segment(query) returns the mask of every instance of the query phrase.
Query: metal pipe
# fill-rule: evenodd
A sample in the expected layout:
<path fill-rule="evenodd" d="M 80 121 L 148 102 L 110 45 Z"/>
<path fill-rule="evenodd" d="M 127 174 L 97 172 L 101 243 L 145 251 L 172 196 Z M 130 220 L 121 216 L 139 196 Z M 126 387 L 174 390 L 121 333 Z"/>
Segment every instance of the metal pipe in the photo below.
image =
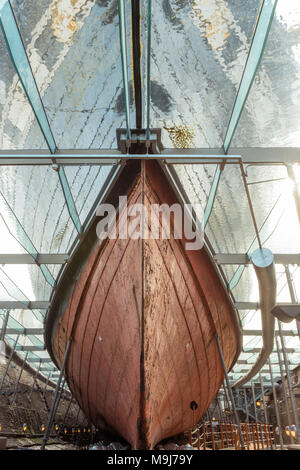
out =
<path fill-rule="evenodd" d="M 242 449 L 245 450 L 245 446 L 241 430 L 240 423 L 234 400 L 232 389 L 230 385 L 228 376 L 224 359 L 223 354 L 218 336 L 217 334 L 216 336 L 216 340 L 219 353 L 223 370 L 227 387 L 231 401 L 232 407 L 234 413 L 236 425 L 237 425 L 241 444 Z"/>
<path fill-rule="evenodd" d="M 250 211 L 256 235 L 260 250 L 262 249 L 262 246 L 259 231 L 258 229 L 256 220 L 253 207 L 249 190 L 245 172 L 244 167 L 242 162 L 240 162 L 240 165 L 241 173 L 247 198 Z"/>
<path fill-rule="evenodd" d="M 256 375 L 266 362 L 273 349 L 275 326 L 275 319 L 271 312 L 272 307 L 276 304 L 276 275 L 274 261 L 274 256 L 270 250 L 264 248 L 262 249 L 258 249 L 253 252 L 251 259 L 255 269 L 259 286 L 259 290 L 262 326 L 262 335 L 263 345 L 257 360 L 249 372 L 235 383 L 233 387 L 239 387 L 247 382 Z"/>
<path fill-rule="evenodd" d="M 60 375 L 58 379 L 56 388 L 54 396 L 53 395 L 52 406 L 49 415 L 45 433 L 43 438 L 43 442 L 41 448 L 39 449 L 44 450 L 50 434 L 52 423 L 53 423 L 55 407 L 58 395 L 59 389 L 62 379 L 68 356 L 71 344 L 72 338 L 73 337 L 69 337 L 67 345 L 65 352 L 63 361 L 60 372 Z"/>
<path fill-rule="evenodd" d="M 282 328 L 280 323 L 281 322 L 277 320 L 278 325 L 279 329 L 279 334 L 282 346 L 284 362 L 286 371 L 286 375 L 289 392 L 292 408 L 294 418 L 294 422 L 296 426 L 297 431 L 296 432 L 296 442 L 300 444 L 300 440 L 299 435 L 300 435 L 299 422 L 296 406 L 294 393 L 293 390 L 292 385 L 288 363 L 287 353 L 285 349 L 285 342 L 284 337 L 282 333 Z"/>
<path fill-rule="evenodd" d="M 283 445 L 282 430 L 280 415 L 278 407 L 276 390 L 273 378 L 272 366 L 269 358 L 268 364 L 269 362 L 270 377 L 272 386 L 273 396 L 274 407 L 275 411 L 276 417 L 277 426 L 279 431 L 279 437 L 280 445 L 281 449 L 283 449 Z"/>

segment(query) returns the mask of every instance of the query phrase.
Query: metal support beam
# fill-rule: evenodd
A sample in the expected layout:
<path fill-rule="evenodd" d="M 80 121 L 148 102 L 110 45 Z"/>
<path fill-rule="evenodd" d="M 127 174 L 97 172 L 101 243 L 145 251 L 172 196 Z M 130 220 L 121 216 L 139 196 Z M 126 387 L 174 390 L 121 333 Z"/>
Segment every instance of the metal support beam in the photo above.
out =
<path fill-rule="evenodd" d="M 282 429 L 280 415 L 278 407 L 277 396 L 276 390 L 273 378 L 272 365 L 270 359 L 268 360 L 270 375 L 272 385 L 273 399 L 274 406 L 276 417 L 277 425 L 279 433 L 279 438 L 281 450 L 283 450 L 283 444 Z"/>
<path fill-rule="evenodd" d="M 286 409 L 286 413 L 289 427 L 292 425 L 290 412 L 286 387 L 282 363 L 281 354 L 279 354 L 283 351 L 279 351 L 279 342 L 277 336 L 275 337 L 277 352 L 280 369 L 281 380 L 281 384 L 283 392 L 283 396 Z M 292 444 L 292 438 L 290 434 L 290 440 Z"/>
<path fill-rule="evenodd" d="M 254 384 L 251 380 L 252 399 L 253 401 L 254 410 L 255 414 L 255 418 L 256 422 L 258 422 L 258 418 L 256 402 L 256 398 L 255 393 Z"/>
<path fill-rule="evenodd" d="M 0 265 L 13 264 L 64 264 L 68 261 L 69 255 L 67 254 L 56 254 L 37 254 L 35 259 L 29 254 L 0 254 Z"/>
<path fill-rule="evenodd" d="M 270 165 L 285 165 L 287 162 L 292 163 L 300 163 L 300 148 L 280 148 L 273 147 L 265 148 L 243 147 L 231 149 L 227 155 L 221 148 L 171 149 L 165 149 L 159 154 L 129 154 L 121 154 L 118 149 L 78 150 L 59 150 L 53 155 L 46 151 L 33 149 L 29 151 L 23 150 L 0 150 L 0 165 L 43 165 L 52 166 L 54 161 L 59 164 L 75 166 L 82 165 L 116 165 L 124 161 L 135 159 L 156 159 L 171 165 L 174 164 L 181 164 L 185 165 L 194 164 L 237 164 L 241 163 L 261 166 Z"/>
<path fill-rule="evenodd" d="M 35 346 L 32 345 L 28 346 L 18 346 L 16 347 L 16 351 L 25 351 L 29 352 L 38 351 L 45 351 L 45 346 Z"/>
<path fill-rule="evenodd" d="M 236 302 L 235 303 L 235 307 L 240 310 L 259 310 L 260 308 L 260 303 L 258 302 L 242 302 L 238 301 Z M 284 305 L 290 305 L 295 307 L 299 307 L 299 304 L 295 304 L 279 303 L 275 305 L 281 306 L 280 305 L 286 306 Z"/>
<path fill-rule="evenodd" d="M 57 170 L 62 189 L 69 214 L 78 233 L 81 234 L 82 230 L 82 226 L 72 194 L 64 169 L 62 165 L 57 165 L 59 166 L 54 166 L 54 169 Z"/>
<path fill-rule="evenodd" d="M 296 439 L 297 443 L 300 443 L 300 433 L 299 420 L 296 405 L 294 393 L 292 385 L 290 373 L 288 365 L 288 360 L 287 353 L 285 349 L 285 340 L 282 334 L 282 330 L 281 326 L 280 321 L 277 320 L 278 328 L 279 326 L 281 345 L 282 345 L 284 362 L 285 366 L 286 376 L 289 392 L 289 393 L 292 409 L 294 419 L 294 423 L 297 429 Z"/>
<path fill-rule="evenodd" d="M 150 75 L 151 65 L 151 12 L 152 2 L 151 0 L 147 0 L 147 48 L 146 71 L 146 126 L 146 133 L 148 140 L 150 136 L 150 114 L 151 94 L 151 79 Z"/>
<path fill-rule="evenodd" d="M 51 358 L 28 358 L 27 362 L 30 363 L 39 363 L 41 361 L 43 363 L 50 363 L 52 362 Z"/>
<path fill-rule="evenodd" d="M 251 362 L 250 364 L 247 360 L 239 360 L 235 363 L 241 365 L 247 365 L 251 366 Z M 292 363 L 294 362 L 289 361 L 289 365 L 292 366 L 297 366 L 298 364 L 298 362 Z M 279 365 L 279 362 L 275 361 L 272 361 L 272 366 Z"/>
<path fill-rule="evenodd" d="M 231 265 L 247 265 L 251 264 L 251 260 L 248 254 L 228 254 L 218 253 L 213 256 L 217 264 Z M 295 265 L 300 265 L 300 254 L 274 254 L 274 264 L 290 265 L 288 264 Z"/>
<path fill-rule="evenodd" d="M 15 328 L 7 328 L 6 330 L 6 334 L 9 335 L 16 335 L 21 334 L 26 336 L 29 335 L 43 335 L 44 333 L 44 329 L 42 328 L 23 328 L 19 329 Z"/>
<path fill-rule="evenodd" d="M 252 40 L 246 62 L 242 77 L 236 97 L 223 145 L 225 153 L 228 151 L 230 145 L 249 93 L 258 68 L 261 60 L 273 18 L 277 3 L 277 0 L 264 0 L 261 6 Z"/>
<path fill-rule="evenodd" d="M 130 119 L 130 105 L 128 81 L 128 75 L 127 52 L 127 41 L 126 30 L 125 13 L 125 9 L 124 0 L 118 0 L 119 29 L 120 46 L 122 67 L 123 84 L 124 90 L 125 113 L 126 117 L 127 137 L 129 140 L 131 137 L 131 133 L 130 128 L 131 130 Z"/>
<path fill-rule="evenodd" d="M 0 301 L 0 309 L 26 309 L 30 310 L 41 309 L 47 309 L 50 305 L 49 301 L 25 301 L 23 302 L 19 301 Z"/>
<path fill-rule="evenodd" d="M 243 354 L 248 353 L 248 354 L 259 353 L 261 350 L 261 348 L 243 348 Z M 295 353 L 300 352 L 300 349 L 292 348 L 286 348 L 286 351 L 289 353 Z M 282 349 L 280 349 L 279 352 L 282 353 Z M 277 338 L 277 336 L 274 337 Z M 276 350 L 273 351 L 276 352 Z M 278 350 L 277 351 L 278 353 Z"/>
<path fill-rule="evenodd" d="M 211 186 L 210 191 L 206 205 L 204 212 L 202 226 L 202 230 L 204 231 L 209 219 L 212 210 L 220 180 L 221 174 L 223 169 L 223 165 L 218 165 L 215 172 L 213 181 Z"/>
<path fill-rule="evenodd" d="M 246 412 L 246 422 L 249 423 L 249 414 L 248 405 L 247 392 L 245 388 L 244 389 L 243 391 L 244 395 L 244 400 Z"/>
<path fill-rule="evenodd" d="M 262 330 L 242 330 L 243 337 L 244 336 L 261 336 L 262 334 Z M 282 333 L 285 336 L 291 336 L 293 337 L 298 335 L 298 332 L 293 330 L 283 330 Z M 280 334 L 279 330 L 275 330 L 275 334 L 278 335 Z"/>
<path fill-rule="evenodd" d="M 262 378 L 261 373 L 259 375 L 261 390 L 262 397 L 263 403 L 263 408 L 264 414 L 265 424 L 268 424 L 267 408 L 266 406 L 265 393 L 264 386 Z"/>

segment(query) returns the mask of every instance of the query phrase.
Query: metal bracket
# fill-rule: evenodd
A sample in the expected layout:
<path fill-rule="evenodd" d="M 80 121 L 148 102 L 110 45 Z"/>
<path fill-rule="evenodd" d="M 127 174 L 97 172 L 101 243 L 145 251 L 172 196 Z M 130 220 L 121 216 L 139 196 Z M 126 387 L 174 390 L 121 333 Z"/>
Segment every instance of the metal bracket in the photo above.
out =
<path fill-rule="evenodd" d="M 118 128 L 116 131 L 118 146 L 118 150 L 120 150 L 122 154 L 158 154 L 163 150 L 163 146 L 161 142 L 161 129 L 150 129 L 150 134 L 147 140 L 146 129 L 131 129 L 131 137 L 129 140 L 127 137 L 127 130 Z"/>

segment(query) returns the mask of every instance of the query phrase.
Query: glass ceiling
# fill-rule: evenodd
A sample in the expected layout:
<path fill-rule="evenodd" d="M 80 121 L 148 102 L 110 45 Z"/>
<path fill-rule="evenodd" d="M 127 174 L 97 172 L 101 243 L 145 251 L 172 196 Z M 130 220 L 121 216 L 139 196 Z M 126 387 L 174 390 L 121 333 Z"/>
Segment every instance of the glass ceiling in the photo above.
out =
<path fill-rule="evenodd" d="M 110 0 L 10 0 L 0 0 L 0 160 L 0 224 L 1 256 L 7 254 L 29 255 L 29 263 L 18 264 L 2 263 L 0 270 L 0 328 L 9 308 L 9 329 L 42 328 L 48 301 L 63 266 L 61 258 L 51 259 L 55 264 L 39 262 L 39 254 L 70 255 L 78 240 L 78 234 L 85 229 L 107 187 L 113 182 L 118 166 L 109 160 L 98 163 L 84 163 L 84 156 L 96 152 L 121 157 L 117 147 L 116 128 L 160 128 L 165 153 L 182 155 L 180 163 L 164 163 L 175 178 L 185 198 L 205 213 L 205 233 L 212 253 L 228 255 L 228 264 L 219 264 L 234 301 L 252 303 L 252 309 L 239 309 L 243 330 L 258 330 L 258 334 L 243 335 L 243 350 L 230 375 L 236 381 L 254 362 L 262 343 L 257 279 L 252 265 L 235 264 L 230 255 L 252 253 L 259 245 L 241 170 L 245 171 L 247 184 L 260 239 L 275 254 L 295 255 L 295 261 L 288 262 L 297 300 L 300 296 L 299 248 L 300 244 L 299 220 L 293 192 L 294 184 L 287 173 L 286 151 L 296 148 L 294 166 L 296 177 L 300 151 L 300 3 L 296 0 L 188 0 L 140 1 L 138 41 L 141 47 L 140 67 L 141 85 L 136 84 L 133 42 L 131 2 Z M 34 346 L 27 357 L 33 367 L 38 367 L 39 358 L 49 359 L 40 333 L 19 336 L 17 349 L 22 358 L 25 353 L 19 347 Z M 300 345 L 296 322 L 281 325 L 289 334 L 285 339 L 291 365 L 300 363 Z M 283 263 L 276 265 L 278 302 L 292 302 Z M 53 158 L 52 164 L 12 164 L 6 159 L 25 154 Z M 55 158 L 65 153 L 83 156 L 79 164 L 57 166 Z M 240 155 L 240 160 L 233 163 L 228 158 L 224 167 L 219 162 L 200 158 L 209 155 Z M 45 362 L 42 374 L 55 374 L 53 363 Z M 267 151 L 270 147 L 281 159 L 274 165 Z M 142 122 L 138 123 L 137 98 L 140 92 Z M 275 374 L 279 372 L 276 352 L 271 355 Z M 260 155 L 254 162 L 243 158 L 253 151 Z M 5 335 L 12 346 L 17 336 L 16 332 Z M 194 163 L 184 161 L 191 154 L 200 156 Z M 9 301 L 19 301 L 18 308 L 10 308 Z M 27 303 L 42 300 L 44 305 Z M 271 377 L 262 369 L 267 381 Z"/>

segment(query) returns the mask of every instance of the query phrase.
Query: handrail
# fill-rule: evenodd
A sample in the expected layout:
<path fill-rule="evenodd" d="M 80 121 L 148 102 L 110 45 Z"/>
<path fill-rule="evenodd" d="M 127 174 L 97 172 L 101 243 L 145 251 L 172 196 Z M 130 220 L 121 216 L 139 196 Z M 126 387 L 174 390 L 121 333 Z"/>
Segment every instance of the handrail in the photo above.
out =
<path fill-rule="evenodd" d="M 234 423 L 211 421 L 207 422 L 203 421 L 198 424 L 188 431 L 189 444 L 196 450 L 204 450 L 208 449 L 215 450 L 229 449 L 240 450 L 242 449 L 237 425 Z M 241 426 L 242 433 L 245 444 L 245 450 L 273 450 L 275 445 L 273 426 L 268 424 L 263 424 L 255 422 L 252 423 L 244 422 Z"/>

